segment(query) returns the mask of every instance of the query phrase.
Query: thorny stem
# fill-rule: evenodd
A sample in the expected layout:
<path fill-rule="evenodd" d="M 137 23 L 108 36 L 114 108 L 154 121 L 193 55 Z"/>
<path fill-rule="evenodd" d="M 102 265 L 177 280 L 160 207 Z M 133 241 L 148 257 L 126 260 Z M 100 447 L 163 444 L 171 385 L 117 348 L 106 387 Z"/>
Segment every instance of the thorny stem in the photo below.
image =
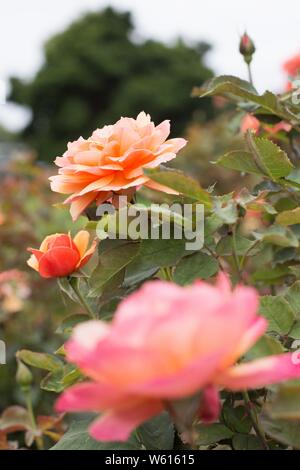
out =
<path fill-rule="evenodd" d="M 263 430 L 260 425 L 256 412 L 253 407 L 249 397 L 249 395 L 247 391 L 243 391 L 242 394 L 244 399 L 245 405 L 249 414 L 249 416 L 252 422 L 253 427 L 262 444 L 264 449 L 269 451 L 269 447 Z"/>

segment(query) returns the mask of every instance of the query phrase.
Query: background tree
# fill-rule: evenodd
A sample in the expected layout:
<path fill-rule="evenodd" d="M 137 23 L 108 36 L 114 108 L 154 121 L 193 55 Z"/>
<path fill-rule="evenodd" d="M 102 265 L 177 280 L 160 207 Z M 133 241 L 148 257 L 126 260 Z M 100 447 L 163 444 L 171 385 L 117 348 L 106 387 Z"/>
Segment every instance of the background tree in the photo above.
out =
<path fill-rule="evenodd" d="M 54 157 L 64 151 L 67 140 L 72 140 L 81 135 L 87 137 L 93 129 L 115 121 L 122 115 L 134 116 L 141 110 L 151 113 L 155 122 L 168 118 L 172 120 L 174 133 L 182 132 L 187 124 L 192 118 L 199 121 L 210 116 L 212 111 L 209 101 L 201 102 L 190 98 L 191 88 L 196 84 L 200 84 L 213 74 L 203 63 L 203 56 L 210 47 L 204 43 L 188 45 L 180 39 L 172 47 L 153 40 L 141 41 L 133 41 L 133 25 L 130 13 L 121 13 L 108 8 L 100 12 L 90 13 L 76 21 L 65 31 L 52 37 L 45 45 L 44 50 L 45 62 L 30 83 L 16 78 L 11 78 L 11 101 L 29 107 L 32 112 L 32 118 L 20 137 L 37 150 L 40 159 L 52 161 Z"/>

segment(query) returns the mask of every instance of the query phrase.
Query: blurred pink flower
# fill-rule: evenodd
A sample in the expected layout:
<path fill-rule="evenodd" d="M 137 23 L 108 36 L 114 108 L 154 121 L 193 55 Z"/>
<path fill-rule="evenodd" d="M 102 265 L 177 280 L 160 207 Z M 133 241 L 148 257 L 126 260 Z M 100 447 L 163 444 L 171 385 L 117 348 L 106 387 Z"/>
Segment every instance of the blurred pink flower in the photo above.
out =
<path fill-rule="evenodd" d="M 246 134 L 247 130 L 251 130 L 257 133 L 261 130 L 265 130 L 271 137 L 281 131 L 290 132 L 292 128 L 290 124 L 285 121 L 281 121 L 273 125 L 262 124 L 256 117 L 249 113 L 248 113 L 241 119 L 240 131 Z"/>
<path fill-rule="evenodd" d="M 86 207 L 94 201 L 99 204 L 112 198 L 114 194 L 124 194 L 134 190 L 141 185 L 145 185 L 151 188 L 171 193 L 174 191 L 150 180 L 143 172 L 143 168 L 154 168 L 176 157 L 177 152 L 186 145 L 185 139 L 180 138 L 166 140 L 170 132 L 170 126 L 169 121 L 164 121 L 156 127 L 151 120 L 150 115 L 142 112 L 135 118 L 122 118 L 113 125 L 109 125 L 94 131 L 91 137 L 86 140 L 81 137 L 76 141 L 68 144 L 68 149 L 62 157 L 58 157 L 55 162 L 60 168 L 57 175 L 50 178 L 52 190 L 64 194 L 72 194 L 64 201 L 71 204 L 70 212 L 74 220 L 83 212 Z"/>
<path fill-rule="evenodd" d="M 260 127 L 260 122 L 256 117 L 249 113 L 248 113 L 242 118 L 241 122 L 240 129 L 242 133 L 246 133 L 248 129 L 249 130 L 253 130 L 256 134 L 259 131 Z"/>
<path fill-rule="evenodd" d="M 290 79 L 293 79 L 297 77 L 300 73 L 300 53 L 299 53 L 294 56 L 285 62 L 282 67 L 283 69 L 287 74 Z M 288 81 L 286 85 L 286 91 L 289 91 L 293 89 L 292 81 Z"/>
<path fill-rule="evenodd" d="M 217 419 L 219 408 L 219 389 L 226 388 L 234 391 L 251 388 L 259 388 L 269 384 L 300 376 L 300 365 L 294 365 L 290 354 L 276 355 L 246 363 L 234 365 L 266 330 L 267 323 L 265 319 L 257 315 L 258 295 L 252 287 L 237 286 L 232 292 L 228 278 L 221 273 L 215 286 L 199 281 L 188 287 L 180 287 L 171 283 L 160 281 L 149 282 L 121 303 L 111 324 L 94 320 L 76 326 L 72 337 L 66 345 L 67 359 L 78 366 L 91 380 L 73 386 L 64 392 L 55 406 L 60 411 L 94 411 L 103 413 L 90 427 L 90 433 L 94 438 L 105 441 L 126 440 L 135 427 L 144 421 L 159 413 L 175 400 L 193 396 L 201 390 L 202 399 L 199 404 L 199 413 L 203 420 L 210 421 Z"/>

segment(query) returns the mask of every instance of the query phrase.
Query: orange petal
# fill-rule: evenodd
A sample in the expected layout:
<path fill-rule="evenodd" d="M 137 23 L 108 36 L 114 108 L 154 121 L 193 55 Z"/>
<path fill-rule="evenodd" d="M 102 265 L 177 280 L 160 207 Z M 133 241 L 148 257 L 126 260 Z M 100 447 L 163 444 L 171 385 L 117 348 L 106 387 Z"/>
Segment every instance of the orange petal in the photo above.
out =
<path fill-rule="evenodd" d="M 39 264 L 39 272 L 41 276 L 46 278 L 57 277 L 63 277 L 68 275 L 75 271 L 77 264 L 79 260 L 79 254 L 77 248 L 76 251 L 70 248 L 64 247 L 56 247 L 51 249 L 41 257 Z"/>
<path fill-rule="evenodd" d="M 78 250 L 80 254 L 80 258 L 82 258 L 84 255 L 87 249 L 89 242 L 90 236 L 89 232 L 85 230 L 80 230 L 76 235 L 73 240 L 74 244 L 76 245 Z"/>

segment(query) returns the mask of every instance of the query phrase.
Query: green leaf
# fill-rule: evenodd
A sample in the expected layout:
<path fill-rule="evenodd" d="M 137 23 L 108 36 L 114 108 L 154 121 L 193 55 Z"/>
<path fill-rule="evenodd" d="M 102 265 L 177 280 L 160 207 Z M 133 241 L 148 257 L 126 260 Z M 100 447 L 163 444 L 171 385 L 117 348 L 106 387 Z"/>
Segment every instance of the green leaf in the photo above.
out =
<path fill-rule="evenodd" d="M 219 423 L 216 423 L 208 425 L 201 424 L 197 425 L 196 430 L 198 434 L 197 439 L 197 445 L 210 445 L 223 440 L 228 439 L 232 437 L 234 433 L 228 427 L 223 424 Z"/>
<path fill-rule="evenodd" d="M 232 99 L 249 102 L 260 106 L 261 110 L 259 111 L 274 114 L 285 119 L 290 119 L 292 116 L 281 104 L 277 96 L 267 90 L 263 95 L 259 95 L 254 87 L 248 82 L 236 77 L 228 75 L 223 76 L 215 77 L 205 83 L 200 87 L 195 87 L 192 92 L 192 96 L 201 97 L 219 95 L 224 95 Z"/>
<path fill-rule="evenodd" d="M 139 243 L 127 243 L 119 245 L 117 242 L 116 247 L 110 248 L 99 254 L 99 262 L 90 279 L 91 290 L 88 296 L 96 296 L 101 294 L 105 285 L 109 282 L 127 266 L 137 255 L 139 248 Z"/>
<path fill-rule="evenodd" d="M 284 348 L 278 340 L 273 337 L 268 335 L 263 335 L 257 342 L 245 355 L 245 359 L 248 361 L 272 355 L 279 354 L 284 352 Z"/>
<path fill-rule="evenodd" d="M 262 268 L 256 271 L 251 277 L 252 281 L 257 282 L 263 282 L 267 284 L 272 284 L 276 283 L 284 277 L 291 273 L 289 267 L 283 266 L 275 266 L 277 267 L 267 268 Z"/>
<path fill-rule="evenodd" d="M 264 316 L 269 322 L 268 330 L 276 332 L 282 335 L 286 335 L 290 330 L 295 320 L 295 316 L 293 311 L 286 299 L 280 296 L 262 296 L 260 303 L 260 314 Z"/>
<path fill-rule="evenodd" d="M 185 247 L 186 239 L 160 239 L 156 240 L 151 238 L 141 240 L 137 261 L 143 266 L 143 270 L 153 269 L 159 267 L 166 267 L 171 266 L 177 263 L 186 253 Z"/>
<path fill-rule="evenodd" d="M 58 443 L 53 446 L 50 450 L 112 450 L 116 451 L 121 450 L 137 450 L 141 448 L 140 444 L 136 437 L 132 436 L 127 442 L 100 442 L 93 439 L 88 433 L 88 428 L 91 423 L 90 419 L 86 418 L 72 422 L 67 432 L 63 436 Z"/>
<path fill-rule="evenodd" d="M 284 296 L 287 301 L 291 307 L 297 319 L 300 320 L 300 281 L 296 281 L 287 291 Z"/>
<path fill-rule="evenodd" d="M 214 198 L 214 212 L 216 216 L 220 219 L 226 224 L 233 224 L 237 221 L 238 217 L 237 203 L 233 198 L 233 194 L 232 193 Z"/>
<path fill-rule="evenodd" d="M 246 238 L 236 234 L 235 238 L 236 254 L 241 257 L 247 253 L 253 255 L 258 253 L 259 249 L 255 249 L 251 250 L 252 247 L 256 244 L 256 240 L 250 240 Z M 233 238 L 232 234 L 222 238 L 217 245 L 216 250 L 218 255 L 223 256 L 232 256 L 234 248 L 233 247 Z"/>
<path fill-rule="evenodd" d="M 59 370 L 64 366 L 61 360 L 54 356 L 46 353 L 39 353 L 24 349 L 17 352 L 16 356 L 28 365 L 34 367 L 53 372 Z"/>
<path fill-rule="evenodd" d="M 289 228 L 278 225 L 272 225 L 263 232 L 258 233 L 257 231 L 252 234 L 259 240 L 279 246 L 284 247 L 299 247 L 299 241 L 293 232 Z"/>
<path fill-rule="evenodd" d="M 296 420 L 300 420 L 300 384 L 285 384 L 280 386 L 276 394 L 271 403 L 270 402 L 267 409 L 269 415 L 274 419 Z"/>
<path fill-rule="evenodd" d="M 162 168 L 160 169 L 148 170 L 144 170 L 144 173 L 154 181 L 158 183 L 166 186 L 178 192 L 183 195 L 191 198 L 198 202 L 202 203 L 208 208 L 212 208 L 211 198 L 210 194 L 200 186 L 198 182 L 189 176 L 186 175 L 180 171 L 171 169 Z"/>
<path fill-rule="evenodd" d="M 182 259 L 178 264 L 175 270 L 174 275 L 174 281 L 181 285 L 186 285 L 191 283 L 197 279 L 207 279 L 215 274 L 218 270 L 218 263 L 215 258 L 204 253 L 198 252 Z"/>
<path fill-rule="evenodd" d="M 278 224 L 286 226 L 290 225 L 299 224 L 300 222 L 300 207 L 298 207 L 292 210 L 288 210 L 284 211 L 277 215 L 276 220 Z"/>
<path fill-rule="evenodd" d="M 244 434 L 238 434 L 240 433 L 233 435 L 232 441 L 232 445 L 234 450 L 263 450 L 264 448 L 260 439 L 256 436 Z"/>
<path fill-rule="evenodd" d="M 290 331 L 288 336 L 294 339 L 300 339 L 300 320 L 298 320 L 293 326 Z"/>
<path fill-rule="evenodd" d="M 137 430 L 137 434 L 144 447 L 148 450 L 172 450 L 173 448 L 175 432 L 174 426 L 167 411 L 162 413 L 162 414 L 151 419 L 142 424 Z"/>
<path fill-rule="evenodd" d="M 72 364 L 66 364 L 61 368 L 51 372 L 45 376 L 42 380 L 40 385 L 42 389 L 48 391 L 58 393 L 62 392 L 66 388 L 72 385 L 82 379 L 82 375 L 78 369 Z"/>
<path fill-rule="evenodd" d="M 266 433 L 274 439 L 288 446 L 291 446 L 295 448 L 300 449 L 300 422 L 294 422 L 283 420 L 275 420 L 265 415 L 260 417 L 260 421 L 261 425 Z"/>
<path fill-rule="evenodd" d="M 254 158 L 255 162 L 258 167 L 264 174 L 269 176 L 273 180 L 278 180 L 290 174 L 293 168 L 293 166 L 285 152 L 280 147 L 270 140 L 265 138 L 257 137 L 252 133 L 249 130 L 246 137 L 249 148 Z"/>
<path fill-rule="evenodd" d="M 74 327 L 81 322 L 89 320 L 90 318 L 88 315 L 84 314 L 76 314 L 69 316 L 64 319 L 56 330 L 56 333 L 61 334 L 68 336 L 71 334 Z"/>
<path fill-rule="evenodd" d="M 222 413 L 222 418 L 228 428 L 236 432 L 247 433 L 251 431 L 252 427 L 252 423 L 247 410 L 244 406 L 233 407 L 229 402 L 225 402 L 223 406 Z"/>
<path fill-rule="evenodd" d="M 66 295 L 73 301 L 77 303 L 78 301 L 78 300 L 77 296 L 69 282 L 68 278 L 64 277 L 63 278 L 59 278 L 58 277 L 57 282 L 62 292 Z"/>
<path fill-rule="evenodd" d="M 216 163 L 225 168 L 242 172 L 259 175 L 263 174 L 256 164 L 251 153 L 243 151 L 235 150 L 237 151 L 232 151 L 220 157 L 216 162 Z"/>

